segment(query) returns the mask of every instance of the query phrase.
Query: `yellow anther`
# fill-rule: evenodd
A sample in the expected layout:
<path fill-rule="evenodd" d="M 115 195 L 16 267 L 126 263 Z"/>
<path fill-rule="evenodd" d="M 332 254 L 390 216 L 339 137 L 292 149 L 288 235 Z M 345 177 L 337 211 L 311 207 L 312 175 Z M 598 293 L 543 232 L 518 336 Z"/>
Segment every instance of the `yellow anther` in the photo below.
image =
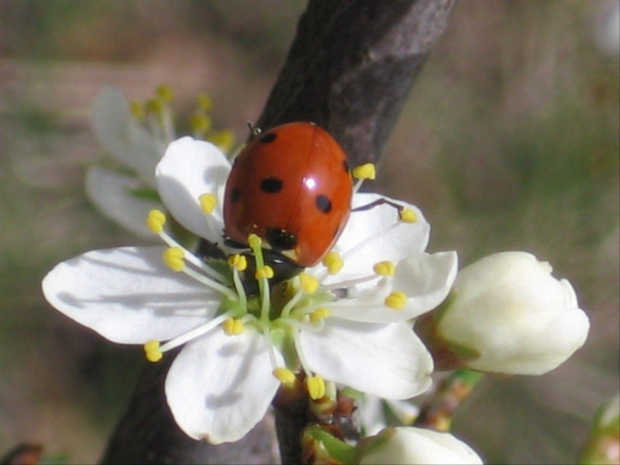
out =
<path fill-rule="evenodd" d="M 316 400 L 320 399 L 320 398 L 324 397 L 326 390 L 325 383 L 322 377 L 315 375 L 317 376 L 308 377 L 306 381 L 309 395 L 311 399 Z"/>
<path fill-rule="evenodd" d="M 215 195 L 209 193 L 205 193 L 199 197 L 199 201 L 201 206 L 202 211 L 206 214 L 211 214 L 214 210 L 217 203 L 217 199 Z"/>
<path fill-rule="evenodd" d="M 208 138 L 212 143 L 216 145 L 224 152 L 228 152 L 232 149 L 235 142 L 235 133 L 231 130 L 221 130 L 216 132 L 209 134 Z"/>
<path fill-rule="evenodd" d="M 244 255 L 234 254 L 236 255 L 231 255 L 228 259 L 228 264 L 233 268 L 234 268 L 239 271 L 244 271 L 247 267 L 247 259 Z"/>
<path fill-rule="evenodd" d="M 272 372 L 273 376 L 277 379 L 283 384 L 287 384 L 289 385 L 294 383 L 296 379 L 296 375 L 290 370 L 282 367 L 277 367 Z"/>
<path fill-rule="evenodd" d="M 162 359 L 163 355 L 160 349 L 160 342 L 155 340 L 150 340 L 145 343 L 143 347 L 145 352 L 145 355 L 148 361 L 152 362 L 156 362 Z"/>
<path fill-rule="evenodd" d="M 333 275 L 337 274 L 342 268 L 344 266 L 344 262 L 341 257 L 340 254 L 334 251 L 331 251 L 323 258 L 322 263 L 328 270 L 328 274 Z"/>
<path fill-rule="evenodd" d="M 265 278 L 269 279 L 273 278 L 274 274 L 273 270 L 270 266 L 266 265 L 257 269 L 255 274 L 255 278 L 257 279 L 261 279 Z"/>
<path fill-rule="evenodd" d="M 373 270 L 377 275 L 386 276 L 394 276 L 396 268 L 393 262 L 387 261 L 383 261 L 375 264 Z"/>
<path fill-rule="evenodd" d="M 164 108 L 164 104 L 161 100 L 155 99 L 150 99 L 146 101 L 145 105 L 145 109 L 146 113 L 150 113 L 158 115 L 162 115 Z"/>
<path fill-rule="evenodd" d="M 211 118 L 206 115 L 195 113 L 190 116 L 189 120 L 190 126 L 194 132 L 202 134 L 206 134 L 211 128 L 212 122 Z"/>
<path fill-rule="evenodd" d="M 394 291 L 386 297 L 384 301 L 385 305 L 396 310 L 402 310 L 406 304 L 407 300 L 406 294 L 400 291 Z"/>
<path fill-rule="evenodd" d="M 248 245 L 253 249 L 260 248 L 262 244 L 262 239 L 258 236 L 255 234 L 250 234 L 248 237 Z"/>
<path fill-rule="evenodd" d="M 157 87 L 156 92 L 157 98 L 164 102 L 165 103 L 170 103 L 174 98 L 174 93 L 171 87 L 166 85 L 162 85 Z"/>
<path fill-rule="evenodd" d="M 145 117 L 144 106 L 141 102 L 137 101 L 133 101 L 131 102 L 130 103 L 130 112 L 133 118 L 138 121 L 141 122 L 143 121 Z"/>
<path fill-rule="evenodd" d="M 371 163 L 368 163 L 358 166 L 352 170 L 353 177 L 357 179 L 365 180 L 367 179 L 374 180 L 376 176 L 376 172 L 375 165 Z"/>
<path fill-rule="evenodd" d="M 227 318 L 222 325 L 225 334 L 229 336 L 238 335 L 242 334 L 244 332 L 245 328 L 243 321 L 239 319 L 231 318 Z"/>
<path fill-rule="evenodd" d="M 313 311 L 309 316 L 310 322 L 313 323 L 317 323 L 330 316 L 331 316 L 331 312 L 328 308 L 322 307 L 321 307 Z"/>
<path fill-rule="evenodd" d="M 211 110 L 213 106 L 212 100 L 210 96 L 206 93 L 205 92 L 201 92 L 197 97 L 197 103 L 198 107 L 207 112 Z"/>
<path fill-rule="evenodd" d="M 166 216 L 161 210 L 154 209 L 149 212 L 147 218 L 147 225 L 150 230 L 155 234 L 159 234 L 163 232 L 163 227 L 166 221 Z"/>
<path fill-rule="evenodd" d="M 319 283 L 317 279 L 313 276 L 309 274 L 304 272 L 299 275 L 300 283 L 301 287 L 306 294 L 313 294 L 319 288 Z"/>
<path fill-rule="evenodd" d="M 179 272 L 185 268 L 185 263 L 184 259 L 185 251 L 180 247 L 170 247 L 163 252 L 163 259 L 165 264 L 170 268 L 175 271 Z"/>
<path fill-rule="evenodd" d="M 415 211 L 411 209 L 404 209 L 399 213 L 401 221 L 402 221 L 406 223 L 414 223 L 418 221 L 418 217 Z"/>

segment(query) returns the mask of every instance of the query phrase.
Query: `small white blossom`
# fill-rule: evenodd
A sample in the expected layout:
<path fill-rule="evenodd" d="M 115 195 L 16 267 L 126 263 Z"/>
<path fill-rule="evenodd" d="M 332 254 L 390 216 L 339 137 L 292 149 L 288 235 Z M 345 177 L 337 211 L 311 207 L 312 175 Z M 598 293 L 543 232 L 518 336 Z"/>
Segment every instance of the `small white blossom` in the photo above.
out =
<path fill-rule="evenodd" d="M 446 344 L 457 359 L 469 368 L 482 371 L 509 374 L 540 375 L 552 370 L 568 359 L 586 340 L 590 324 L 585 312 L 579 308 L 573 286 L 565 279 L 558 280 L 551 275 L 551 266 L 546 262 L 540 262 L 533 255 L 523 252 L 504 252 L 488 256 L 466 267 L 458 273 L 452 294 L 441 309 L 425 316 L 424 321 L 419 322 L 421 331 L 441 341 L 439 345 Z"/>
<path fill-rule="evenodd" d="M 271 301 L 267 272 L 257 264 L 258 295 L 247 295 L 240 281 L 243 257 L 233 254 L 228 261 L 201 258 L 177 243 L 164 229 L 165 216 L 160 210 L 149 213 L 149 229 L 160 236 L 169 247 L 130 247 L 90 252 L 57 265 L 43 280 L 43 290 L 48 301 L 61 312 L 117 343 L 144 344 L 148 359 L 155 361 L 166 351 L 184 345 L 170 369 L 165 386 L 168 403 L 179 426 L 191 437 L 208 439 L 212 443 L 238 441 L 262 418 L 281 383 L 293 383 L 297 373 L 304 371 L 310 396 L 316 399 L 324 396 L 326 380 L 389 399 L 411 398 L 429 387 L 433 365 L 431 356 L 412 329 L 409 320 L 432 309 L 447 296 L 456 275 L 457 261 L 455 252 L 424 254 L 430 228 L 419 209 L 399 201 L 415 220 L 409 224 L 399 220 L 395 207 L 385 206 L 354 213 L 337 245 L 345 262 L 341 272 L 332 276 L 328 265 L 320 265 L 294 278 L 283 288 L 279 304 Z M 213 145 L 187 137 L 174 141 L 155 170 L 159 194 L 169 212 L 184 228 L 229 252 L 223 239 L 222 197 L 231 162 Z M 372 194 L 355 194 L 354 203 L 366 204 L 380 197 Z M 248 241 L 257 262 L 263 259 L 259 242 Z M 355 263 L 354 269 L 346 269 L 349 261 Z"/>
<path fill-rule="evenodd" d="M 358 455 L 356 463 L 360 465 L 384 465 L 447 464 L 483 464 L 482 460 L 472 448 L 451 434 L 413 427 L 386 428 L 377 436 L 365 439 L 358 447 Z"/>
<path fill-rule="evenodd" d="M 151 239 L 153 236 L 144 223 L 143 219 L 151 209 L 163 207 L 156 194 L 155 168 L 165 151 L 166 143 L 140 124 L 132 114 L 128 103 L 119 90 L 113 87 L 106 87 L 99 93 L 94 102 L 91 113 L 91 125 L 98 141 L 120 166 L 129 170 L 131 174 L 125 173 L 112 169 L 96 166 L 89 168 L 86 177 L 86 191 L 89 198 L 103 214 L 127 230 L 142 238 Z"/>

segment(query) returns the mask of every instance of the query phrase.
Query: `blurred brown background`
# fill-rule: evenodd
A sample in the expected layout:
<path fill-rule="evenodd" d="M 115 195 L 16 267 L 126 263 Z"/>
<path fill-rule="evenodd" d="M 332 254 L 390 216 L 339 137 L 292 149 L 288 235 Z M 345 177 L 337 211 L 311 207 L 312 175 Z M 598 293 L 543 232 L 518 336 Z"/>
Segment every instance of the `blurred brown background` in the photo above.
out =
<path fill-rule="evenodd" d="M 458 249 L 462 265 L 499 250 L 528 250 L 553 264 L 556 276 L 570 278 L 593 324 L 586 346 L 560 368 L 546 376 L 486 380 L 459 413 L 454 430 L 491 462 L 532 463 L 573 463 L 596 407 L 618 389 L 619 240 L 618 201 L 619 115 L 618 2 L 613 0 L 516 1 L 463 1 L 456 7 L 450 27 L 431 57 L 409 99 L 380 166 L 375 189 L 420 205 L 433 226 L 431 250 Z M 55 263 L 90 249 L 138 243 L 136 239 L 100 217 L 84 196 L 83 178 L 86 167 L 106 156 L 89 130 L 88 113 L 91 101 L 103 85 L 116 84 L 130 100 L 149 98 L 158 84 L 171 84 L 176 92 L 175 108 L 180 116 L 188 115 L 200 90 L 213 96 L 215 125 L 234 129 L 240 141 L 246 136 L 246 123 L 257 118 L 286 53 L 305 2 L 300 0 L 89 0 L 0 0 L 0 454 L 23 440 L 43 443 L 50 454 L 60 454 L 70 463 L 91 462 L 97 458 L 128 397 L 143 359 L 140 349 L 115 346 L 55 313 L 43 302 L 39 280 Z"/>

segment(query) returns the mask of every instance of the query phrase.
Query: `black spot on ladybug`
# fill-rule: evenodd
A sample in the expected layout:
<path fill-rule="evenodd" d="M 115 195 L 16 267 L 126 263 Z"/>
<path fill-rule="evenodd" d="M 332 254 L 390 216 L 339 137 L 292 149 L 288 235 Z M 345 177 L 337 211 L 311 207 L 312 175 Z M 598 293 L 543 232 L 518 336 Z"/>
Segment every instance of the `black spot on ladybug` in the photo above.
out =
<path fill-rule="evenodd" d="M 278 135 L 274 132 L 268 132 L 260 137 L 258 140 L 261 143 L 267 144 L 275 141 Z"/>
<path fill-rule="evenodd" d="M 283 185 L 283 180 L 273 177 L 269 177 L 262 180 L 260 184 L 260 188 L 263 192 L 270 193 L 277 193 L 282 189 Z"/>
<path fill-rule="evenodd" d="M 230 200 L 232 203 L 236 203 L 240 198 L 240 189 L 235 187 L 235 188 L 232 189 L 230 195 Z"/>
<path fill-rule="evenodd" d="M 317 207 L 322 213 L 327 214 L 331 211 L 332 207 L 332 203 L 328 197 L 322 194 L 319 194 L 315 199 L 316 205 Z"/>
<path fill-rule="evenodd" d="M 346 173 L 349 174 L 349 165 L 347 161 L 348 160 L 344 160 L 343 162 L 343 166 Z"/>
<path fill-rule="evenodd" d="M 297 244 L 297 239 L 296 235 L 289 232 L 283 229 L 279 228 L 268 228 L 266 232 L 266 237 L 267 241 L 271 246 L 274 250 L 279 251 L 290 250 L 295 248 Z"/>

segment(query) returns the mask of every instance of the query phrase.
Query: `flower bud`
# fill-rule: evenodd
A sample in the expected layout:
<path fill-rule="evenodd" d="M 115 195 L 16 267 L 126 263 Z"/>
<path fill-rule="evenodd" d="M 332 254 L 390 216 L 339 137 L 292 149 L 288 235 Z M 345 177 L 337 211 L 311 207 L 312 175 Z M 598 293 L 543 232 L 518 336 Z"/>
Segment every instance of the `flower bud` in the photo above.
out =
<path fill-rule="evenodd" d="M 619 463 L 620 455 L 620 394 L 617 393 L 614 397 L 601 406 L 594 419 L 593 425 L 587 442 L 580 454 L 579 463 L 585 465 L 595 464 L 608 465 Z"/>
<path fill-rule="evenodd" d="M 444 369 L 465 366 L 475 370 L 506 374 L 540 375 L 552 370 L 568 359 L 586 340 L 590 324 L 585 312 L 579 308 L 573 287 L 566 279 L 558 280 L 551 275 L 551 266 L 546 262 L 540 262 L 533 255 L 523 252 L 504 252 L 488 256 L 466 267 L 459 272 L 455 281 L 452 294 L 441 307 L 421 318 L 416 326 L 434 356 L 438 369 Z"/>
<path fill-rule="evenodd" d="M 402 464 L 483 464 L 481 458 L 465 443 L 450 434 L 421 428 L 409 427 L 399 427 L 395 428 L 386 428 L 376 436 L 367 438 L 357 446 L 355 463 L 362 465 L 367 464 L 391 464 L 395 465 Z"/>

